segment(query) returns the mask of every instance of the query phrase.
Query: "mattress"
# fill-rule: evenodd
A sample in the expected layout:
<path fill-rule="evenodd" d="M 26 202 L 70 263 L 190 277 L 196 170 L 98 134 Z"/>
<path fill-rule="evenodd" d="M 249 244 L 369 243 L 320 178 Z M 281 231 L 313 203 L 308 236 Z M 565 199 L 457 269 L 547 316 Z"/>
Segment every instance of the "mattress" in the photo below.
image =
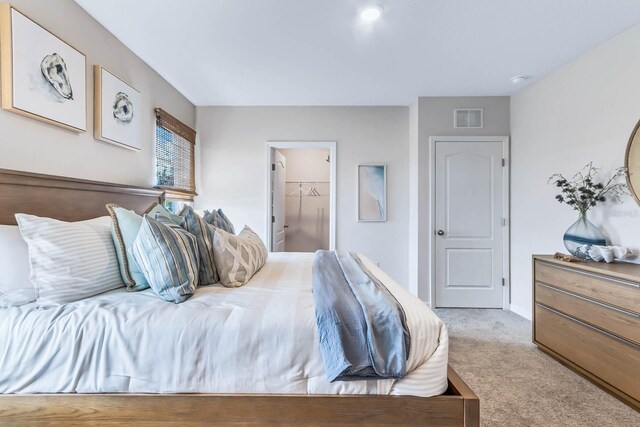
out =
<path fill-rule="evenodd" d="M 64 306 L 40 307 L 34 303 L 19 307 L 0 309 L 0 393 L 267 393 L 290 394 L 383 394 L 431 396 L 443 393 L 447 387 L 448 336 L 443 322 L 422 302 L 408 293 L 368 259 L 363 257 L 365 264 L 389 289 L 405 310 L 412 344 L 407 366 L 409 374 L 400 380 L 327 381 L 319 348 L 311 287 L 313 254 L 272 253 L 265 266 L 242 288 L 228 289 L 217 285 L 198 288 L 196 295 L 180 305 L 163 302 L 149 290 L 134 293 L 119 289 Z"/>

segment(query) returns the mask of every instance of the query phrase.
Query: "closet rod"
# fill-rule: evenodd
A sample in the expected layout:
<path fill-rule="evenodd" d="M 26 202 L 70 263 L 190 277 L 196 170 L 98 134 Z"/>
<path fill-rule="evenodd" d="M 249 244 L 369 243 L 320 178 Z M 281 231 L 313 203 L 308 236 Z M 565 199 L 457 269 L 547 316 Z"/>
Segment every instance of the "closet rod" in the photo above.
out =
<path fill-rule="evenodd" d="M 317 184 L 326 183 L 330 183 L 330 181 L 285 181 L 285 183 L 305 184 Z"/>

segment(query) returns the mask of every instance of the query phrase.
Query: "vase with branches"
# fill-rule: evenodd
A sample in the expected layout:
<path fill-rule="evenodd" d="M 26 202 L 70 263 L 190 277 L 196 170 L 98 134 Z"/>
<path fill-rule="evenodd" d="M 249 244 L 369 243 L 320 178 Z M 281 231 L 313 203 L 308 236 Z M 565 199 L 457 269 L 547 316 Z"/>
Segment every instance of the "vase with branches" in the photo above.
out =
<path fill-rule="evenodd" d="M 597 178 L 600 170 L 590 162 L 570 179 L 559 173 L 554 174 L 550 177 L 548 182 L 554 185 L 559 189 L 559 193 L 555 197 L 557 201 L 568 205 L 579 213 L 579 219 L 564 233 L 564 244 L 568 251 L 574 256 L 584 259 L 589 259 L 588 250 L 594 245 L 606 245 L 606 238 L 600 230 L 588 220 L 587 213 L 591 208 L 608 201 L 616 201 L 628 193 L 624 179 L 627 173 L 627 168 L 617 168 L 609 178 L 601 181 Z"/>

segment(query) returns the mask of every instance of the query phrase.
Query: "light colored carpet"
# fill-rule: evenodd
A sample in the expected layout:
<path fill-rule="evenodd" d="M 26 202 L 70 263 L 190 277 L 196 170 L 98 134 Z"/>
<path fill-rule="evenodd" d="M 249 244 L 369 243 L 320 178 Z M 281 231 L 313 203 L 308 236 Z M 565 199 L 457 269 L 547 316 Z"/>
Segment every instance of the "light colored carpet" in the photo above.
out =
<path fill-rule="evenodd" d="M 436 309 L 436 313 L 442 318 L 448 327 L 451 338 L 449 363 L 480 398 L 482 426 L 640 426 L 640 414 L 539 350 L 531 343 L 531 322 L 515 314 L 499 310 L 469 309 Z"/>

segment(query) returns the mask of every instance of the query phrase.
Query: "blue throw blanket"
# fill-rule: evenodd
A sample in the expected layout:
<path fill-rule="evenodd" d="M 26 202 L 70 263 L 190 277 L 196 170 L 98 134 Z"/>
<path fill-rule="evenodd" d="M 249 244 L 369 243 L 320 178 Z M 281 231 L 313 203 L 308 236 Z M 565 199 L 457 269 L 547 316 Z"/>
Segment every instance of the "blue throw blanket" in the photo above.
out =
<path fill-rule="evenodd" d="M 410 348 L 410 337 L 403 309 L 395 298 L 377 278 L 369 272 L 356 254 L 346 252 L 318 251 L 315 255 L 313 266 L 313 292 L 321 351 L 329 381 L 371 378 L 402 378 L 406 373 L 406 363 Z"/>

